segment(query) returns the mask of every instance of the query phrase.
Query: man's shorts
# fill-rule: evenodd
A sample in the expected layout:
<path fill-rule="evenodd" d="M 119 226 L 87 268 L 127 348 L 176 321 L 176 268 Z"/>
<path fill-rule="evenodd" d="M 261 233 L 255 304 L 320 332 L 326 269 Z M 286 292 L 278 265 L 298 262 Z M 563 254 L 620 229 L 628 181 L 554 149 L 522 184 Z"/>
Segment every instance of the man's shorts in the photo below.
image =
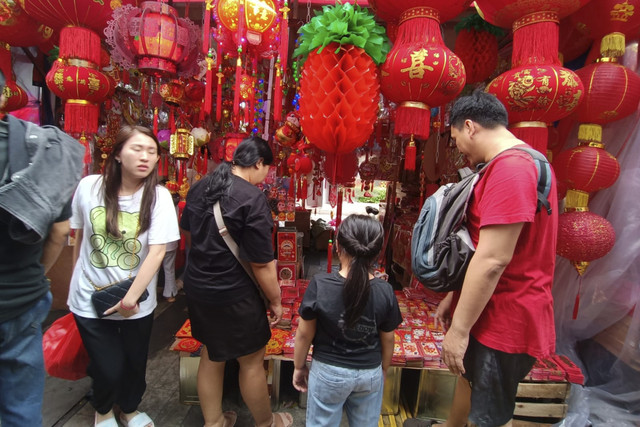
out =
<path fill-rule="evenodd" d="M 468 420 L 481 427 L 492 427 L 504 425 L 512 419 L 515 407 L 515 399 L 519 382 L 528 374 L 536 359 L 528 354 L 511 354 L 492 349 L 478 342 L 474 337 L 470 336 L 469 345 L 464 357 L 465 377 L 471 384 L 471 408 Z"/>

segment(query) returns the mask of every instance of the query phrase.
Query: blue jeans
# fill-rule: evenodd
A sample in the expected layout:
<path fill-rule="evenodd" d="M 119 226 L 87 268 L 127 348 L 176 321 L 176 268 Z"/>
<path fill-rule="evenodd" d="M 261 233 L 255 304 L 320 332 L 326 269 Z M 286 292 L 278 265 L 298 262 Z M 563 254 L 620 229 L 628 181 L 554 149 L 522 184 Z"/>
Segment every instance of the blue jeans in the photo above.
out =
<path fill-rule="evenodd" d="M 42 344 L 42 323 L 48 314 L 52 301 L 52 294 L 48 292 L 37 303 L 26 312 L 15 318 L 0 324 L 0 421 L 3 427 L 20 427 L 29 426 L 37 427 L 42 425 L 42 404 L 44 389 L 45 374 Z"/>
<path fill-rule="evenodd" d="M 381 366 L 371 369 L 354 369 L 335 366 L 320 362 L 314 359 L 311 364 L 308 388 L 308 396 L 306 414 L 306 423 L 307 427 L 328 426 L 339 426 L 342 416 L 342 411 L 344 406 L 350 426 L 367 427 L 374 427 L 378 425 L 383 397 L 383 376 Z"/>

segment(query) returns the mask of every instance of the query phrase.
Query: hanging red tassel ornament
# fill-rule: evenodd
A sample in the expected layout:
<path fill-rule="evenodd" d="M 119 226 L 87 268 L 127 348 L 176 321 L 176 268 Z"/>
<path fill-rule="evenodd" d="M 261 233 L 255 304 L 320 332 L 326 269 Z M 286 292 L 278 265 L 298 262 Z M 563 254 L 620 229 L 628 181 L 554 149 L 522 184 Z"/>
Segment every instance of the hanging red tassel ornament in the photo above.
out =
<path fill-rule="evenodd" d="M 220 123 L 222 116 L 222 80 L 224 76 L 221 65 L 219 65 L 216 75 L 218 79 L 217 83 L 216 114 L 216 120 Z"/>
<path fill-rule="evenodd" d="M 304 208 L 304 203 L 308 196 L 308 180 L 306 176 L 302 178 L 302 182 L 299 197 L 302 201 L 303 202 L 303 206 Z"/>
<path fill-rule="evenodd" d="M 206 115 L 210 115 L 212 107 L 212 92 L 213 80 L 215 63 L 213 59 L 213 53 L 210 49 L 206 57 L 207 67 L 205 81 L 206 79 L 206 85 L 204 101 L 204 106 L 203 110 Z"/>
<path fill-rule="evenodd" d="M 410 171 L 415 171 L 416 167 L 416 161 L 417 151 L 413 135 L 411 135 L 410 139 L 405 151 L 405 170 Z"/>
<path fill-rule="evenodd" d="M 169 118 L 168 118 L 170 126 L 171 134 L 175 134 L 176 132 L 176 126 L 174 114 L 174 109 L 175 108 L 171 107 L 169 109 Z"/>
<path fill-rule="evenodd" d="M 281 63 L 279 57 L 274 66 L 275 70 L 275 79 L 273 99 L 273 111 L 274 121 L 279 124 L 282 120 L 282 90 Z"/>
<path fill-rule="evenodd" d="M 327 273 L 331 273 L 332 269 L 332 264 L 333 246 L 333 242 L 331 239 L 328 242 L 327 255 Z"/>
<path fill-rule="evenodd" d="M 159 123 L 158 114 L 158 108 L 156 107 L 154 108 L 153 125 L 153 131 L 156 136 L 158 135 L 158 121 Z"/>
<path fill-rule="evenodd" d="M 90 144 L 86 137 L 84 133 L 83 132 L 79 140 L 79 141 L 85 148 L 85 153 L 83 159 L 84 167 L 87 172 L 92 162 L 92 160 L 91 149 Z"/>

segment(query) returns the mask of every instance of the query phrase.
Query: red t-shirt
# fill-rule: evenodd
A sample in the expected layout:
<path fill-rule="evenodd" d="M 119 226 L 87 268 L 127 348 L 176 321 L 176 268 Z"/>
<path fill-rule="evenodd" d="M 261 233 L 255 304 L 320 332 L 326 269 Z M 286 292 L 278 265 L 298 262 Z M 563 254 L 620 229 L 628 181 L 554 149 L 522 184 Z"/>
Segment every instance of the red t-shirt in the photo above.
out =
<path fill-rule="evenodd" d="M 542 357 L 553 353 L 555 348 L 555 333 L 552 295 L 551 290 L 555 265 L 558 210 L 556 185 L 554 176 L 549 199 L 553 212 L 549 216 L 543 206 L 536 215 L 537 197 L 537 171 L 534 161 L 528 153 L 517 150 L 508 150 L 495 158 L 488 166 L 484 174 L 475 187 L 468 211 L 468 229 L 475 245 L 478 241 L 480 228 L 490 225 L 524 223 L 511 261 L 503 273 L 490 300 L 471 331 L 471 335 L 487 347 L 509 353 L 526 353 L 535 357 Z"/>

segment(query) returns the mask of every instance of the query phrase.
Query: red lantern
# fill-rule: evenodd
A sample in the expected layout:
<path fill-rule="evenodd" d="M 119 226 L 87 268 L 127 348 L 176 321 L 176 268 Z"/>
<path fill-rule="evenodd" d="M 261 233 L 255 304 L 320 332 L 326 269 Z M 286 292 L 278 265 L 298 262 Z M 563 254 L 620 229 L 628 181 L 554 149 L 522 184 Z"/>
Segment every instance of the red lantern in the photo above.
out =
<path fill-rule="evenodd" d="M 12 81 L 7 81 L 5 85 L 2 93 L 5 98 L 5 103 L 0 111 L 2 114 L 13 111 L 18 110 L 24 107 L 28 102 L 28 97 L 26 93 L 16 82 Z"/>
<path fill-rule="evenodd" d="M 240 98 L 244 100 L 248 100 L 254 92 L 254 79 L 250 74 L 242 73 L 240 80 Z"/>
<path fill-rule="evenodd" d="M 326 153 L 326 158 L 324 164 L 324 173 L 327 180 L 331 185 L 352 185 L 355 181 L 355 177 L 358 171 L 358 159 L 355 151 L 354 151 L 341 155 L 335 155 L 331 153 Z"/>
<path fill-rule="evenodd" d="M 197 102 L 202 102 L 205 94 L 205 85 L 202 81 L 196 80 L 190 80 L 185 86 L 184 90 L 184 94 L 190 101 Z M 212 84 L 213 84 L 212 88 L 216 86 L 214 78 Z"/>
<path fill-rule="evenodd" d="M 440 0 L 369 0 L 369 5 L 376 15 L 388 22 L 394 23 L 402 20 L 401 15 L 408 9 L 424 7 L 439 10 L 440 18 L 440 22 L 446 22 L 458 16 L 472 2 L 469 0 L 454 0 L 446 3 L 446 5 Z"/>
<path fill-rule="evenodd" d="M 243 133 L 229 133 L 224 136 L 223 151 L 223 156 L 221 156 L 224 161 L 231 162 L 236 148 L 248 135 Z"/>
<path fill-rule="evenodd" d="M 22 47 L 39 45 L 46 42 L 52 38 L 53 33 L 53 29 L 37 22 L 32 18 L 21 8 L 16 0 L 2 0 L 0 3 L 0 40 L 5 42 L 13 46 L 22 46 Z"/>
<path fill-rule="evenodd" d="M 385 97 L 398 104 L 394 130 L 395 134 L 412 135 L 422 138 L 428 138 L 430 125 L 430 108 L 444 104 L 455 98 L 463 89 L 466 79 L 464 66 L 457 56 L 444 45 L 440 31 L 438 10 L 426 7 L 416 7 L 404 11 L 400 17 L 398 37 L 381 70 L 381 89 Z"/>
<path fill-rule="evenodd" d="M 640 27 L 640 15 L 638 11 L 640 7 L 640 0 L 600 0 L 592 0 L 568 18 L 569 22 L 581 30 L 585 37 L 598 40 L 603 38 L 604 49 L 605 55 L 610 57 L 610 53 L 616 52 L 615 56 L 621 56 L 625 49 L 625 36 L 633 36 Z"/>
<path fill-rule="evenodd" d="M 636 73 L 625 67 L 614 62 L 598 62 L 586 66 L 576 71 L 576 73 L 582 81 L 587 89 L 584 100 L 576 111 L 576 117 L 579 122 L 602 124 L 621 119 L 635 112 L 640 101 L 640 77 Z"/>
<path fill-rule="evenodd" d="M 594 146 L 585 145 L 561 152 L 554 161 L 554 168 L 558 180 L 566 182 L 569 188 L 579 190 L 588 193 L 594 192 L 612 186 L 620 174 L 620 167 L 616 158 L 605 150 Z"/>
<path fill-rule="evenodd" d="M 218 18 L 223 26 L 233 32 L 238 31 L 238 21 L 239 15 L 238 10 L 240 1 L 244 2 L 244 14 L 246 34 L 246 38 L 250 44 L 257 45 L 261 43 L 262 39 L 262 35 L 274 25 L 277 15 L 277 11 L 273 0 L 219 0 L 216 7 Z"/>
<path fill-rule="evenodd" d="M 558 231 L 557 254 L 570 260 L 577 270 L 579 274 L 583 274 L 590 262 L 607 254 L 612 248 L 615 242 L 615 231 L 609 221 L 594 213 L 582 211 L 566 212 L 559 216 L 558 223 Z"/>
<path fill-rule="evenodd" d="M 579 9 L 582 5 L 586 4 L 589 0 L 548 0 L 545 2 L 536 2 L 528 0 L 476 0 L 476 8 L 481 16 L 488 22 L 494 25 L 505 28 L 510 28 L 515 21 L 529 14 L 538 13 L 542 11 L 549 12 L 553 12 L 560 18 L 567 16 Z"/>
<path fill-rule="evenodd" d="M 341 46 L 336 43 L 331 43 L 318 54 L 317 50 L 310 53 L 303 67 L 300 82 L 300 113 L 303 132 L 312 144 L 327 152 L 340 154 L 350 152 L 365 143 L 372 131 L 376 118 L 379 89 L 377 66 L 363 49 L 350 45 Z"/>
<path fill-rule="evenodd" d="M 46 76 L 47 85 L 55 95 L 65 100 L 65 131 L 69 133 L 93 133 L 97 132 L 99 109 L 99 103 L 105 100 L 107 96 L 112 90 L 111 85 L 113 81 L 104 74 L 96 69 L 88 67 L 82 61 L 58 59 Z"/>
<path fill-rule="evenodd" d="M 170 82 L 164 83 L 160 86 L 158 91 L 166 103 L 173 106 L 179 106 L 183 102 L 185 93 L 185 87 L 182 81 L 178 79 L 172 79 Z"/>
<path fill-rule="evenodd" d="M 105 31 L 107 35 L 107 41 L 111 47 L 114 61 L 124 68 L 138 68 L 146 73 L 158 76 L 178 74 L 182 76 L 193 75 L 198 67 L 196 61 L 199 50 L 200 30 L 190 20 L 178 17 L 177 10 L 165 3 L 149 1 L 141 3 L 141 8 L 128 7 L 120 9 L 114 13 L 114 17 Z"/>

